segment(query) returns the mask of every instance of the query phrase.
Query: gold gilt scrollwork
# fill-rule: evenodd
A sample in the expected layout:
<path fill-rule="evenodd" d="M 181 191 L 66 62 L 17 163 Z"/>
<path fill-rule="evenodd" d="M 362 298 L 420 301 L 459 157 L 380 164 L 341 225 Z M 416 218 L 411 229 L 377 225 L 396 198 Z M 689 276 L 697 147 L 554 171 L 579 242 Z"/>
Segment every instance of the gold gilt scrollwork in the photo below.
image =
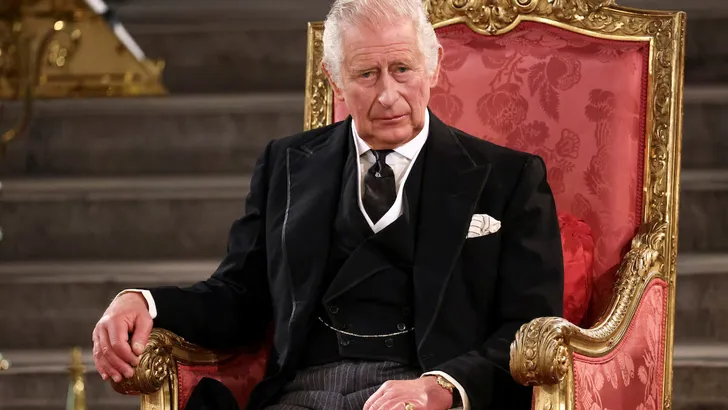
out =
<path fill-rule="evenodd" d="M 629 323 L 627 316 L 639 301 L 639 295 L 650 278 L 660 271 L 662 262 L 661 253 L 664 245 L 668 224 L 658 221 L 645 225 L 642 231 L 633 239 L 631 249 L 624 258 L 619 269 L 615 295 L 611 304 L 611 311 L 606 320 L 591 329 L 582 329 L 561 318 L 553 317 L 535 319 L 521 327 L 511 347 L 510 356 L 511 372 L 515 380 L 524 385 L 552 385 L 561 382 L 568 372 L 572 350 L 587 355 L 605 354 L 604 350 L 614 346 L 613 338 L 624 330 L 625 325 Z"/>
<path fill-rule="evenodd" d="M 307 61 L 307 72 L 314 74 L 307 76 L 306 93 L 306 100 L 311 102 L 305 106 L 305 114 L 304 129 L 308 130 L 322 127 L 331 122 L 331 115 L 333 100 L 332 91 L 322 67 L 323 49 L 323 24 L 319 23 L 309 23 L 308 34 L 309 38 L 308 43 L 309 51 L 308 55 L 315 56 Z"/>
<path fill-rule="evenodd" d="M 172 379 L 176 378 L 176 362 L 187 363 L 193 363 L 197 365 L 206 364 L 214 364 L 220 361 L 228 359 L 232 355 L 216 353 L 192 344 L 175 334 L 164 329 L 154 328 L 151 333 L 146 349 L 140 357 L 140 362 L 134 370 L 134 376 L 119 383 L 111 382 L 117 392 L 124 394 L 151 394 L 157 392 Z"/>
<path fill-rule="evenodd" d="M 159 391 L 174 371 L 174 359 L 172 355 L 172 348 L 178 337 L 170 332 L 155 329 L 150 336 L 146 349 L 140 357 L 140 361 L 134 370 L 134 376 L 119 383 L 112 382 L 113 388 L 118 392 L 124 394 L 151 394 Z"/>
<path fill-rule="evenodd" d="M 568 372 L 570 353 L 569 355 L 568 339 L 574 327 L 567 321 L 561 318 L 550 317 L 536 319 L 521 327 L 512 346 L 510 364 L 512 373 L 517 381 L 525 385 L 556 384 L 560 382 Z"/>
<path fill-rule="evenodd" d="M 613 0 L 429 0 L 425 0 L 431 23 L 436 26 L 444 23 L 465 22 L 474 30 L 483 34 L 498 35 L 512 29 L 521 17 L 533 17 L 548 18 L 559 21 L 566 22 L 591 20 L 598 21 L 603 17 L 598 14 L 603 7 L 613 4 Z"/>

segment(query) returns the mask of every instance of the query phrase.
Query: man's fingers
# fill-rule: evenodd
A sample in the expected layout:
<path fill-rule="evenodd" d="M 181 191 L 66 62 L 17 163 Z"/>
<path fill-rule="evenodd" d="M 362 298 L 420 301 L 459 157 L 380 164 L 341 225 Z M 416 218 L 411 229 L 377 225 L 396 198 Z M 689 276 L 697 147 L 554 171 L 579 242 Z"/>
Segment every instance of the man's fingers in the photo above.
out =
<path fill-rule="evenodd" d="M 107 380 L 111 378 L 115 380 L 117 379 L 121 380 L 121 376 L 118 371 L 113 368 L 103 356 L 100 352 L 98 355 L 94 355 L 94 361 L 99 372 L 103 380 Z"/>
<path fill-rule="evenodd" d="M 107 380 L 109 378 L 115 378 L 121 379 L 119 372 L 114 369 L 109 363 L 106 359 L 103 354 L 101 340 L 100 336 L 101 331 L 94 331 L 93 339 L 94 343 L 93 352 L 93 357 L 96 367 L 100 374 L 103 380 Z"/>
<path fill-rule="evenodd" d="M 95 328 L 92 334 L 93 346 L 93 359 L 97 370 L 104 381 L 108 378 L 108 371 L 104 365 L 101 361 L 101 356 L 99 343 L 97 335 L 97 328 Z"/>
<path fill-rule="evenodd" d="M 128 378 L 132 377 L 134 372 L 130 365 L 119 357 L 112 348 L 109 339 L 109 335 L 102 330 L 99 335 L 100 355 L 108 362 L 109 368 L 109 376 L 117 382 L 121 381 L 120 374 Z"/>
<path fill-rule="evenodd" d="M 374 401 L 371 406 L 371 410 L 388 410 L 391 408 L 384 406 L 387 402 L 391 401 L 391 399 L 390 395 L 385 395 L 383 394 Z M 402 410 L 404 410 L 403 407 Z"/>
<path fill-rule="evenodd" d="M 385 383 L 368 399 L 363 408 L 363 410 L 375 410 L 380 409 L 382 404 L 386 401 L 385 394 L 390 390 L 390 383 Z M 389 396 L 388 393 L 386 396 Z"/>
<path fill-rule="evenodd" d="M 132 352 L 131 347 L 128 342 L 129 338 L 128 332 L 129 330 L 127 325 L 121 320 L 113 320 L 108 323 L 108 334 L 110 346 L 119 358 L 129 364 L 135 365 L 139 362 L 137 356 Z"/>
<path fill-rule="evenodd" d="M 363 407 L 363 410 L 371 410 L 374 408 L 373 406 L 376 401 L 382 396 L 383 392 L 383 387 L 380 387 L 375 393 L 371 395 L 365 403 Z"/>
<path fill-rule="evenodd" d="M 150 316 L 148 316 L 141 314 L 143 315 L 138 316 L 134 326 L 134 332 L 132 338 L 132 348 L 134 353 L 138 356 L 143 353 L 153 327 L 153 321 Z"/>

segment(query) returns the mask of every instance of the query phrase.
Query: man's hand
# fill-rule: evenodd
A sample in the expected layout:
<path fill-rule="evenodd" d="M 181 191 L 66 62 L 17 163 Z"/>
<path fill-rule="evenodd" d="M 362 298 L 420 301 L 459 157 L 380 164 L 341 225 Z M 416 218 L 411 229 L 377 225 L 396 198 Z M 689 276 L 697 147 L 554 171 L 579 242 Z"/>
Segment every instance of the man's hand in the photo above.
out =
<path fill-rule="evenodd" d="M 453 403 L 453 398 L 452 394 L 437 383 L 436 377 L 431 376 L 427 376 L 415 380 L 399 381 L 388 381 L 381 386 L 367 401 L 362 410 L 405 410 L 405 403 L 410 403 L 414 406 L 415 410 L 446 410 L 451 408 Z"/>
<path fill-rule="evenodd" d="M 117 297 L 109 306 L 93 331 L 93 356 L 96 367 L 102 378 L 106 380 L 110 377 L 117 382 L 121 381 L 122 377 L 131 378 L 135 374 L 132 366 L 136 366 L 139 361 L 138 356 L 142 354 L 144 350 L 153 326 L 153 322 L 144 297 L 136 292 L 129 292 Z M 129 335 L 133 331 L 132 344 L 129 343 Z"/>

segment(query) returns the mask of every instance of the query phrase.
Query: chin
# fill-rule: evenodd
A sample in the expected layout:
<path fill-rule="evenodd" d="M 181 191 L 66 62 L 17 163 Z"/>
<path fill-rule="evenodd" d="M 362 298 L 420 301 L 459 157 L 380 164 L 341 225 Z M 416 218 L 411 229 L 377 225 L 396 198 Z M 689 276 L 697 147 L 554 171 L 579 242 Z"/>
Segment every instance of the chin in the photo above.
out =
<path fill-rule="evenodd" d="M 399 127 L 395 129 L 383 129 L 375 134 L 379 137 L 375 138 L 383 144 L 394 146 L 398 146 L 402 145 L 410 140 L 416 136 L 412 127 Z"/>

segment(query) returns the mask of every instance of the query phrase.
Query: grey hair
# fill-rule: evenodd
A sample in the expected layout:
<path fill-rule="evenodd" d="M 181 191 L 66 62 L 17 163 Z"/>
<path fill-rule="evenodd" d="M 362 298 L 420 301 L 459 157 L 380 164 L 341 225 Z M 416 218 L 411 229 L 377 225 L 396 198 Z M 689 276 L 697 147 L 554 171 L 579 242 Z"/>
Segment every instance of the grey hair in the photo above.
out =
<path fill-rule="evenodd" d="M 433 75 L 437 67 L 439 42 L 432 26 L 429 22 L 422 0 L 335 0 L 327 17 L 324 25 L 323 44 L 323 63 L 336 85 L 341 85 L 341 68 L 344 60 L 343 51 L 343 35 L 346 28 L 360 24 L 392 23 L 404 21 L 412 21 L 418 36 L 419 47 L 425 57 L 426 65 L 429 75 Z"/>

